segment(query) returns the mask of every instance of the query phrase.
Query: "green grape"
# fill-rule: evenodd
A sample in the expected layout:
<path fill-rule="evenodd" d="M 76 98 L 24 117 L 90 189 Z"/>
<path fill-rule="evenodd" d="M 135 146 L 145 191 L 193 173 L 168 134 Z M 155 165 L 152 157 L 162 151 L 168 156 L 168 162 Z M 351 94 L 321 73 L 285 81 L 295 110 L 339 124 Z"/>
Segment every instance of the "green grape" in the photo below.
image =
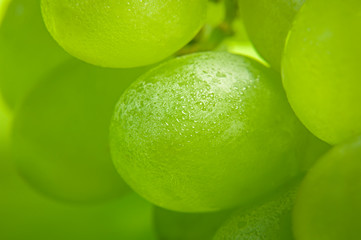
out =
<path fill-rule="evenodd" d="M 279 71 L 280 68 L 282 55 L 286 38 L 291 27 L 294 17 L 306 0 L 239 0 L 240 7 L 247 32 L 256 49 L 263 58 L 275 69 Z"/>
<path fill-rule="evenodd" d="M 338 240 L 342 239 L 353 240 L 359 240 L 361 235 L 361 204 L 361 137 L 342 144 L 335 147 L 317 162 L 315 166 L 310 171 L 302 183 L 298 193 L 293 216 L 293 221 L 295 236 L 297 240 Z"/>
<path fill-rule="evenodd" d="M 70 57 L 70 56 L 63 51 L 49 35 L 43 23 L 40 8 L 40 0 L 12 0 L 6 13 L 0 29 L 0 89 L 7 104 L 13 109 L 17 107 L 28 93 L 39 81 L 45 74 Z"/>
<path fill-rule="evenodd" d="M 173 210 L 188 212 L 199 212 L 220 210 L 249 202 L 278 187 L 300 173 L 302 158 L 296 153 L 298 148 L 310 135 L 293 114 L 288 104 L 277 74 L 253 60 L 223 52 L 207 52 L 189 55 L 165 63 L 143 75 L 122 95 L 116 107 L 111 126 L 110 136 L 112 156 L 118 171 L 128 184 L 137 192 L 150 201 L 161 207 Z"/>
<path fill-rule="evenodd" d="M 159 207 L 155 207 L 154 212 L 154 221 L 155 227 L 159 240 L 211 240 L 217 230 L 222 224 L 229 216 L 233 212 L 229 210 L 217 212 L 207 213 L 183 213 L 170 211 Z"/>
<path fill-rule="evenodd" d="M 84 61 L 92 64 L 106 67 L 123 68 L 133 67 L 151 64 L 166 58 L 188 43 L 198 32 L 206 18 L 207 0 L 141 0 L 120 1 L 116 0 L 99 1 L 77 0 L 42 0 L 42 10 L 45 23 L 49 31 L 56 41 L 70 54 Z"/>
<path fill-rule="evenodd" d="M 296 191 L 298 184 L 287 191 L 277 195 L 267 201 L 264 202 L 247 210 L 241 209 L 235 212 L 218 230 L 213 239 L 214 240 L 293 240 L 291 211 L 293 207 L 296 196 Z"/>
<path fill-rule="evenodd" d="M 69 205 L 47 199 L 33 192 L 18 176 L 11 162 L 7 159 L 0 159 L 0 217 L 0 239 L 7 240 L 23 240 L 27 239 L 32 240 L 96 240 L 102 239 L 111 240 L 156 240 L 152 227 L 152 206 L 141 198 L 134 194 L 129 194 L 119 199 L 115 199 L 106 203 L 91 205 Z"/>
<path fill-rule="evenodd" d="M 51 73 L 42 83 L 30 93 L 17 113 L 14 120 L 13 145 L 13 152 L 16 162 L 21 174 L 33 187 L 46 194 L 53 197 L 73 201 L 96 201 L 116 196 L 125 191 L 126 187 L 113 166 L 108 148 L 108 134 L 109 124 L 115 103 L 122 92 L 136 77 L 142 73 L 143 69 L 117 70 L 104 69 L 85 64 L 75 60 L 71 60 Z"/>
<path fill-rule="evenodd" d="M 267 63 L 259 55 L 255 50 L 251 43 L 249 42 L 243 41 L 239 41 L 235 39 L 231 38 L 228 38 L 223 41 L 219 47 L 218 50 L 226 50 L 226 51 L 234 54 L 246 56 L 254 59 L 260 62 L 265 65 L 267 65 Z"/>
<path fill-rule="evenodd" d="M 311 132 L 321 139 L 331 144 L 337 144 L 361 133 L 361 113 L 360 109 L 361 101 L 361 83 L 359 79 L 361 74 L 360 61 L 361 50 L 360 46 L 361 38 L 361 14 L 361 2 L 357 0 L 336 1 L 318 0 L 308 0 L 297 16 L 289 36 L 285 50 L 282 68 L 283 82 L 289 101 L 297 116 Z"/>

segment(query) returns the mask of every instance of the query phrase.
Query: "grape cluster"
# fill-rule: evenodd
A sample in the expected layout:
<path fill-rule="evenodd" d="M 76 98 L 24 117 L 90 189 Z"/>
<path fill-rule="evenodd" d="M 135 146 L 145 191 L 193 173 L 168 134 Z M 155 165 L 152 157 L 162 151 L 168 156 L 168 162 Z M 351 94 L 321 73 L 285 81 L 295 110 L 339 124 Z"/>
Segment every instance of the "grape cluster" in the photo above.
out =
<path fill-rule="evenodd" d="M 0 0 L 0 239 L 9 240 L 37 239 L 182 240 L 361 240 L 361 90 L 361 2 L 357 0 L 332 1 L 318 0 Z"/>

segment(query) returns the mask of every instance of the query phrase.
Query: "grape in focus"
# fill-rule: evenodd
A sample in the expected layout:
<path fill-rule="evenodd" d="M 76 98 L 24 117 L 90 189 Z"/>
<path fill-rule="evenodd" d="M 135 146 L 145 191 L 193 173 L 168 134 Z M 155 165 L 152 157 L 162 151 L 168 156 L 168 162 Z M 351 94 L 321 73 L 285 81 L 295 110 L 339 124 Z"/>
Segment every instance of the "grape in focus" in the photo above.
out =
<path fill-rule="evenodd" d="M 156 205 L 172 210 L 188 212 L 203 212 L 220 210 L 251 202 L 265 194 L 276 189 L 302 172 L 303 164 L 303 156 L 299 148 L 309 140 L 309 133 L 296 118 L 287 102 L 278 75 L 270 69 L 251 59 L 222 52 L 209 52 L 190 55 L 169 61 L 147 72 L 126 90 L 117 104 L 111 125 L 110 137 L 113 160 L 119 173 L 135 191 Z"/>
<path fill-rule="evenodd" d="M 152 64 L 167 58 L 185 45 L 196 35 L 205 21 L 207 5 L 207 0 L 130 0 L 126 1 L 112 0 L 102 1 L 90 0 L 42 0 L 41 3 L 44 20 L 49 31 L 56 41 L 70 54 L 84 61 L 95 65 L 114 68 L 128 68 Z"/>

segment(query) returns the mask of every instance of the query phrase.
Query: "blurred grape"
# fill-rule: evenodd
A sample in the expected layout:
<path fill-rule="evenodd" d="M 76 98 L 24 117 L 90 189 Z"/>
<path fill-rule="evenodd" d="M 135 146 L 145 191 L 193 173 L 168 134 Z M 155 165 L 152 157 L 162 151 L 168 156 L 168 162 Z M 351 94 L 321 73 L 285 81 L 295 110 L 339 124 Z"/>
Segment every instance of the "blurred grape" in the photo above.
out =
<path fill-rule="evenodd" d="M 361 101 L 361 66 L 360 62 L 361 50 L 360 44 L 361 40 L 361 1 L 355 0 L 336 1 L 320 0 L 307 0 L 296 17 L 289 35 L 285 49 L 282 67 L 283 84 L 290 104 L 301 122 L 317 137 L 333 145 L 338 144 L 361 134 L 361 113 L 360 109 Z"/>
<path fill-rule="evenodd" d="M 233 24 L 238 18 L 238 6 L 236 0 L 220 0 L 218 1 L 208 1 L 207 16 L 205 24 L 199 33 L 185 46 L 180 50 L 177 53 L 178 56 L 196 52 L 204 51 L 208 51 L 212 50 L 217 49 L 224 39 L 236 35 L 233 28 Z"/>
<path fill-rule="evenodd" d="M 285 192 L 276 194 L 259 204 L 247 210 L 241 209 L 237 211 L 220 227 L 213 240 L 293 240 L 292 231 L 291 210 L 292 210 L 296 196 L 296 191 L 298 188 L 298 184 L 297 184 L 286 191 Z"/>
<path fill-rule="evenodd" d="M 233 210 L 229 210 L 217 212 L 209 213 L 186 213 L 176 212 L 157 207 L 154 207 L 154 221 L 155 227 L 159 240 L 209 240 L 213 239 L 214 234 L 221 225 L 229 216 Z"/>
<path fill-rule="evenodd" d="M 156 240 L 152 227 L 152 206 L 147 202 L 133 193 L 116 200 L 101 204 L 89 205 L 68 205 L 50 200 L 39 195 L 32 191 L 21 179 L 18 175 L 11 162 L 8 159 L 0 158 L 0 239 L 5 240 L 23 240 L 27 239 L 46 240 L 97 240 L 101 239 L 112 240 Z"/>
<path fill-rule="evenodd" d="M 50 36 L 43 23 L 40 10 L 40 0 L 12 0 L 6 13 L 0 29 L 0 90 L 2 93 L 5 101 L 12 109 L 18 106 L 26 95 L 38 82 L 46 74 L 55 67 L 71 57 L 63 51 Z"/>
<path fill-rule="evenodd" d="M 239 0 L 240 8 L 247 32 L 252 42 L 259 53 L 274 69 L 280 71 L 281 59 L 287 35 L 292 25 L 293 19 L 305 0 Z"/>
<path fill-rule="evenodd" d="M 60 66 L 46 77 L 28 96 L 17 112 L 14 121 L 13 144 L 13 152 L 16 163 L 21 174 L 34 188 L 52 197 L 72 201 L 96 201 L 115 197 L 128 190 L 126 185 L 116 172 L 110 157 L 108 142 L 108 130 L 115 103 L 126 87 L 138 76 L 145 71 L 145 68 L 123 70 L 115 70 L 96 67 L 83 63 L 74 59 Z"/>
<path fill-rule="evenodd" d="M 207 16 L 205 22 L 205 23 L 210 25 L 214 27 L 218 26 L 225 18 L 225 14 L 226 14 L 224 1 L 208 1 L 207 8 Z"/>
<path fill-rule="evenodd" d="M 231 53 L 239 55 L 246 56 L 258 61 L 266 66 L 268 65 L 263 58 L 259 56 L 259 55 L 256 51 L 253 46 L 250 42 L 242 41 L 237 40 L 233 38 L 226 38 L 222 43 L 217 50 L 224 50 Z"/>
<path fill-rule="evenodd" d="M 353 240 L 359 240 L 361 236 L 361 155 L 361 137 L 357 137 L 335 147 L 320 159 L 310 171 L 302 183 L 298 193 L 293 216 L 294 222 L 294 230 L 297 240 L 338 240 L 342 239 Z"/>

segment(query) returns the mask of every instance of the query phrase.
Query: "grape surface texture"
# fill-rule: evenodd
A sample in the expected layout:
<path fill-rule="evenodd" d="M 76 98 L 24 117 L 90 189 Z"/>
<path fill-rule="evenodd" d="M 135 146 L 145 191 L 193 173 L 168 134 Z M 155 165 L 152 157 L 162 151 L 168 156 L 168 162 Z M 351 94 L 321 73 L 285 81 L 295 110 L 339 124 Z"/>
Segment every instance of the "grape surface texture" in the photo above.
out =
<path fill-rule="evenodd" d="M 126 1 L 110 0 L 104 1 L 90 0 L 42 0 L 42 9 L 44 20 L 49 31 L 56 41 L 70 54 L 86 62 L 104 67 L 121 68 L 135 67 L 155 63 L 167 58 L 186 44 L 196 35 L 205 20 L 207 0 L 130 0 Z"/>
<path fill-rule="evenodd" d="M 155 204 L 168 209 L 189 212 L 215 211 L 251 201 L 276 188 L 299 174 L 303 159 L 298 152 L 298 148 L 308 138 L 309 134 L 296 118 L 287 103 L 280 81 L 275 73 L 252 59 L 221 52 L 209 52 L 190 55 L 173 60 L 156 67 L 140 77 L 122 96 L 117 105 L 111 126 L 111 145 L 113 160 L 120 174 L 134 190 Z"/>

